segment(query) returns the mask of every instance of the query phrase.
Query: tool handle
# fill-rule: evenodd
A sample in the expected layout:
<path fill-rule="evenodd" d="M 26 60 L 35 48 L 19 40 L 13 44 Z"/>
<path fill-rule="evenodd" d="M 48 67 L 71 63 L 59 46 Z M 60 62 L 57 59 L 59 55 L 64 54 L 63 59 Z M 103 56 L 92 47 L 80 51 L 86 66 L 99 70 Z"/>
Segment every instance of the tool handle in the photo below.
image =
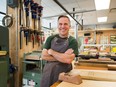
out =
<path fill-rule="evenodd" d="M 26 39 L 26 45 L 28 45 L 28 38 L 29 34 L 28 30 L 25 30 L 24 33 L 24 35 Z"/>
<path fill-rule="evenodd" d="M 32 33 L 32 37 L 33 47 L 34 49 L 34 35 Z"/>
<path fill-rule="evenodd" d="M 22 38 L 21 40 L 22 37 L 22 33 L 23 29 L 24 28 L 20 27 L 20 49 L 22 49 Z"/>

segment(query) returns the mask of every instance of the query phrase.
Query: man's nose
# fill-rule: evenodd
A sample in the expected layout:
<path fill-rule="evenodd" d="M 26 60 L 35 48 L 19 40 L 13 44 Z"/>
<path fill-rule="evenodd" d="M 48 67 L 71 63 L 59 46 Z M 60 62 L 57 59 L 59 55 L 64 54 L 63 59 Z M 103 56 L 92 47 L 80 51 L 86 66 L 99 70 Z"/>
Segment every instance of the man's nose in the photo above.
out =
<path fill-rule="evenodd" d="M 64 25 L 63 23 L 61 26 L 62 28 L 66 26 Z"/>

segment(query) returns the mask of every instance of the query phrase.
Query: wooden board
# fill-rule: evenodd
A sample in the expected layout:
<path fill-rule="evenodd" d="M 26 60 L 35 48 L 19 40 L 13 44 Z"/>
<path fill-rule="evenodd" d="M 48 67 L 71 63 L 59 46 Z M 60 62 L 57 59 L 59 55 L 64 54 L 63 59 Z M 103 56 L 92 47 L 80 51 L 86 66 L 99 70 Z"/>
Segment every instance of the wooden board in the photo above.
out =
<path fill-rule="evenodd" d="M 57 87 L 61 82 L 62 81 L 58 81 L 56 82 L 52 85 L 49 87 Z"/>
<path fill-rule="evenodd" d="M 108 70 L 116 70 L 116 65 L 112 65 L 108 64 L 107 67 L 108 65 Z"/>
<path fill-rule="evenodd" d="M 115 81 L 116 83 L 116 71 L 112 71 L 102 70 L 90 70 L 78 69 L 74 69 L 69 72 L 71 75 L 80 74 L 83 79 L 97 80 L 106 81 Z"/>
<path fill-rule="evenodd" d="M 84 66 L 81 65 L 79 66 L 75 66 L 74 69 L 80 69 L 93 70 L 108 70 L 107 66 L 101 66 L 103 67 L 95 66 L 90 66 L 82 65 Z"/>
<path fill-rule="evenodd" d="M 116 82 L 112 82 L 104 81 L 99 81 L 87 80 L 83 80 L 83 83 L 79 85 L 74 84 L 66 82 L 62 82 L 57 86 L 55 87 L 116 87 Z"/>

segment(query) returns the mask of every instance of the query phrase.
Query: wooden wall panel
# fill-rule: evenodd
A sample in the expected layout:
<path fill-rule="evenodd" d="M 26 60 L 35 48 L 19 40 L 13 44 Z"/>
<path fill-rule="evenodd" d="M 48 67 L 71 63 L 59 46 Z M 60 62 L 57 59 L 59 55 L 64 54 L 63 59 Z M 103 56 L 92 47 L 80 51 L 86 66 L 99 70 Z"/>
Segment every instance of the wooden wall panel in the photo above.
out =
<path fill-rule="evenodd" d="M 15 84 L 15 87 L 22 87 L 21 84 L 22 86 L 21 82 L 22 84 L 22 77 L 23 71 L 22 73 L 22 68 L 23 54 L 29 52 L 31 52 L 37 50 L 41 50 L 41 46 L 37 43 L 33 46 L 35 47 L 33 49 L 32 42 L 29 42 L 27 46 L 26 43 L 24 36 L 23 38 L 23 34 L 22 33 L 23 41 L 22 49 L 20 49 L 20 41 L 19 34 L 20 30 L 19 19 L 19 7 L 17 8 L 12 8 L 8 7 L 8 14 L 11 14 L 13 17 L 13 24 L 9 29 L 9 52 L 11 60 L 11 63 L 17 66 L 18 66 L 18 70 L 15 74 L 15 82 L 14 80 Z M 39 2 L 40 5 L 41 0 L 36 1 Z"/>

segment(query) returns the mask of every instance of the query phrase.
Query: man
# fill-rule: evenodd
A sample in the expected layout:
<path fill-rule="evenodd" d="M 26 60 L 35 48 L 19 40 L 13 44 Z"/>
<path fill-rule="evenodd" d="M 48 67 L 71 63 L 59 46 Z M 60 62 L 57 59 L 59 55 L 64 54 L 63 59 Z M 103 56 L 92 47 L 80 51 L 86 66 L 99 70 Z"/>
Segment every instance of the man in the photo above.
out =
<path fill-rule="evenodd" d="M 67 16 L 61 15 L 60 17 L 59 15 L 58 22 L 58 28 L 59 34 L 58 34 L 51 36 L 48 37 L 44 46 L 44 48 L 42 52 L 42 59 L 47 61 L 47 62 L 44 67 L 43 74 L 41 82 L 40 87 L 49 87 L 58 80 L 59 73 L 64 72 L 68 72 L 72 69 L 72 65 L 71 63 L 75 57 L 78 53 L 78 47 L 76 39 L 73 38 L 75 37 L 69 36 L 69 30 L 71 26 L 70 21 L 70 20 Z"/>

